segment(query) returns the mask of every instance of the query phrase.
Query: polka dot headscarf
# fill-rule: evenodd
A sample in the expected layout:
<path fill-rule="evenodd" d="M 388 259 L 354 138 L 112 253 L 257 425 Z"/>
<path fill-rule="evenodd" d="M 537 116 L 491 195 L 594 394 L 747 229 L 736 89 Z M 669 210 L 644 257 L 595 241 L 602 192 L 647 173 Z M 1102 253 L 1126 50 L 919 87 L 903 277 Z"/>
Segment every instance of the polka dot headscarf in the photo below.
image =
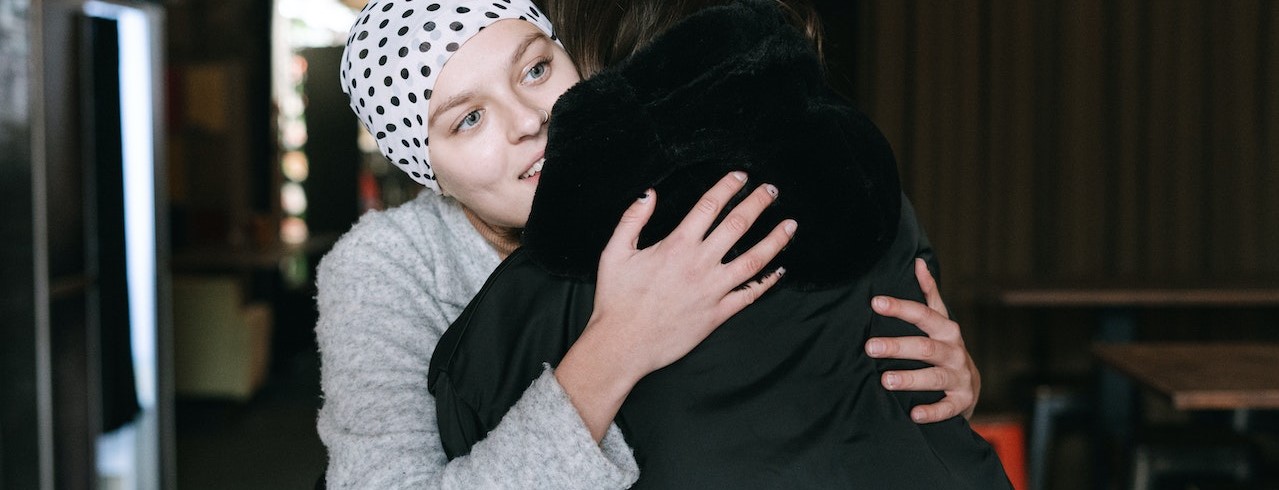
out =
<path fill-rule="evenodd" d="M 417 182 L 437 192 L 439 188 L 429 161 L 426 119 L 436 77 L 454 52 L 481 29 L 502 19 L 521 19 L 532 23 L 554 40 L 553 28 L 544 15 L 528 0 L 371 0 L 361 12 L 350 32 L 343 55 L 341 83 L 355 113 L 374 137 L 382 154 Z"/>

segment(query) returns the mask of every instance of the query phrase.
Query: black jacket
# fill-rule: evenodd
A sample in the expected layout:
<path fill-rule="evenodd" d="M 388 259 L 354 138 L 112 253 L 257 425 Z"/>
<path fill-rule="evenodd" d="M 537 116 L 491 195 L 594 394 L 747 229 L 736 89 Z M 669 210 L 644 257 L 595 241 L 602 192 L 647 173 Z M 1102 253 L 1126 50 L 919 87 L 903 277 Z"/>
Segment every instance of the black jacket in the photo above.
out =
<path fill-rule="evenodd" d="M 465 454 L 493 428 L 541 371 L 542 362 L 557 363 L 582 331 L 591 312 L 594 289 L 591 275 L 621 213 L 640 191 L 655 186 L 659 208 L 642 236 L 642 244 L 666 235 L 707 188 L 729 170 L 746 169 L 754 182 L 774 182 L 783 197 L 742 242 L 747 246 L 785 217 L 797 217 L 801 232 L 777 261 L 788 269 L 785 282 L 724 324 L 683 359 L 642 379 L 631 392 L 615 419 L 635 453 L 642 474 L 636 488 L 1009 488 L 1008 480 L 992 450 L 961 417 L 922 426 L 909 420 L 909 408 L 940 399 L 938 392 L 890 393 L 878 384 L 881 371 L 922 367 L 918 362 L 870 360 L 861 347 L 869 336 L 922 335 L 914 325 L 872 314 L 869 298 L 881 294 L 923 301 L 912 267 L 915 257 L 931 258 L 931 250 L 899 188 L 892 152 L 873 123 L 828 91 L 808 42 L 765 0 L 709 9 L 684 21 L 623 64 L 571 89 L 556 105 L 545 167 L 522 247 L 505 260 L 438 344 L 428 372 L 444 446 L 450 458 Z"/>

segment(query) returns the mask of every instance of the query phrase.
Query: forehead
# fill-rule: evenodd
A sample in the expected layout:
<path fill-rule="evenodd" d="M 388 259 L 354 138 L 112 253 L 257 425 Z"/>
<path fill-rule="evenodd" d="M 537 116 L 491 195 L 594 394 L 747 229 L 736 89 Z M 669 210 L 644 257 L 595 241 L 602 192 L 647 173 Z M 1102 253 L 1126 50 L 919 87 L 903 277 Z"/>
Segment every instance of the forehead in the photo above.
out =
<path fill-rule="evenodd" d="M 485 68 L 503 68 L 510 64 L 512 55 L 532 38 L 536 43 L 538 39 L 550 41 L 543 32 L 529 22 L 516 19 L 504 19 L 484 28 L 467 40 L 441 69 L 437 83 L 448 78 L 467 78 L 467 75 L 478 75 L 483 73 Z"/>

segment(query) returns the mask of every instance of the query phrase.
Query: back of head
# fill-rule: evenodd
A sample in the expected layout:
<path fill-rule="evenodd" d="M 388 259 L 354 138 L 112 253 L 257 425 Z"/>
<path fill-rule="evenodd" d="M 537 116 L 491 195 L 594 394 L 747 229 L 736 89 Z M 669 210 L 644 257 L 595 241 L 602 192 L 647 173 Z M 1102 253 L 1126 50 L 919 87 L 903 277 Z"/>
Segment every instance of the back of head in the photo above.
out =
<path fill-rule="evenodd" d="M 731 170 L 745 170 L 753 181 L 773 183 L 782 194 L 728 254 L 727 260 L 746 250 L 786 217 L 795 218 L 803 228 L 774 264 L 787 267 L 786 283 L 800 288 L 840 285 L 868 270 L 895 237 L 900 209 L 900 188 L 891 148 L 872 122 L 830 91 L 810 41 L 771 0 L 740 0 L 699 10 L 644 43 L 637 52 L 571 88 L 557 100 L 547 136 L 546 159 L 522 241 L 537 262 L 554 274 L 588 279 L 598 268 L 598 259 L 624 209 L 645 189 L 654 188 L 660 198 L 638 240 L 642 248 L 668 235 L 707 189 Z"/>
<path fill-rule="evenodd" d="M 565 49 L 569 52 L 583 77 L 589 78 L 604 68 L 619 62 L 680 21 L 705 8 L 732 3 L 733 0 L 539 0 L 556 30 Z M 816 12 L 807 0 L 775 0 L 782 10 L 789 14 L 790 22 L 807 35 L 821 54 L 821 28 Z"/>

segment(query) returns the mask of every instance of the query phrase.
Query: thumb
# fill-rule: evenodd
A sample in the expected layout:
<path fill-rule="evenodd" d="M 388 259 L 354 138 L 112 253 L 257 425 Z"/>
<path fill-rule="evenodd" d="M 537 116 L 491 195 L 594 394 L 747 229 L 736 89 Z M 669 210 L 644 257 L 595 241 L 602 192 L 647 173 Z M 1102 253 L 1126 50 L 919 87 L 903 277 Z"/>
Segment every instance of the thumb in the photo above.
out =
<path fill-rule="evenodd" d="M 640 232 L 647 223 L 653 212 L 655 201 L 655 189 L 648 189 L 626 209 L 603 252 L 604 257 L 615 253 L 636 251 L 638 245 L 638 240 Z"/>

